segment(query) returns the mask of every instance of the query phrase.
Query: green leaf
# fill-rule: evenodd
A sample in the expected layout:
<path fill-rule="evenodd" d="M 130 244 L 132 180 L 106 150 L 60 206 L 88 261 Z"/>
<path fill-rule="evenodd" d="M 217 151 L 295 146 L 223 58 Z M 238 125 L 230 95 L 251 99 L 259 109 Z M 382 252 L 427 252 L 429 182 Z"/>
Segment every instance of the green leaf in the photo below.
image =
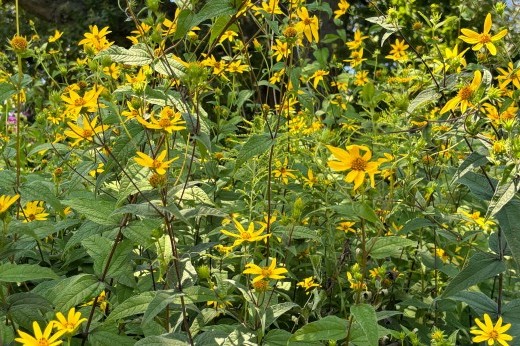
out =
<path fill-rule="evenodd" d="M 309 342 L 327 340 L 340 340 L 347 337 L 348 321 L 335 316 L 327 316 L 317 321 L 312 322 L 304 326 L 295 332 L 289 341 L 304 341 Z"/>
<path fill-rule="evenodd" d="M 475 311 L 477 315 L 482 315 L 485 313 L 497 312 L 498 308 L 498 304 L 482 292 L 474 291 L 460 291 L 449 297 L 448 299 L 463 302 L 470 306 Z"/>
<path fill-rule="evenodd" d="M 429 103 L 436 101 L 439 97 L 439 95 L 435 89 L 426 89 L 422 91 L 409 103 L 407 111 L 409 113 L 413 113 L 415 109 L 426 105 Z"/>
<path fill-rule="evenodd" d="M 507 181 L 499 183 L 496 188 L 493 196 L 488 206 L 486 214 L 486 219 L 494 216 L 515 196 L 518 189 L 518 183 L 513 179 L 506 179 Z"/>
<path fill-rule="evenodd" d="M 291 333 L 285 330 L 281 329 L 271 329 L 263 339 L 263 344 L 266 346 L 315 346 L 316 344 L 315 342 L 295 341 L 289 341 L 292 335 Z"/>
<path fill-rule="evenodd" d="M 492 187 L 485 176 L 472 172 L 468 172 L 456 181 L 461 184 L 466 185 L 475 196 L 486 201 L 490 201 L 494 194 L 494 186 L 496 186 L 496 181 L 492 179 L 491 183 L 494 185 Z"/>
<path fill-rule="evenodd" d="M 8 306 L 6 311 L 13 311 L 21 309 L 27 309 L 27 308 L 46 312 L 53 311 L 53 307 L 51 303 L 46 299 L 40 295 L 30 292 L 23 292 L 19 293 L 15 293 L 10 295 L 6 298 L 6 302 Z"/>
<path fill-rule="evenodd" d="M 173 33 L 173 39 L 176 40 L 183 38 L 193 26 L 197 25 L 194 20 L 195 16 L 193 12 L 189 9 L 183 8 L 176 17 L 176 27 Z"/>
<path fill-rule="evenodd" d="M 518 266 L 520 267 L 520 213 L 518 212 L 520 209 L 520 201 L 518 198 L 514 198 L 507 203 L 496 215 L 496 220 L 497 220 L 504 235 L 506 239 L 513 257 Z"/>
<path fill-rule="evenodd" d="M 353 206 L 353 210 L 356 215 L 362 219 L 363 219 L 376 225 L 382 225 L 382 223 L 380 219 L 372 208 L 366 203 L 361 202 L 359 203 L 355 203 Z"/>
<path fill-rule="evenodd" d="M 371 305 L 365 304 L 357 304 L 351 306 L 350 311 L 356 322 L 357 321 L 366 336 L 368 341 L 368 345 L 373 346 L 377 346 L 379 338 L 378 335 L 378 326 L 377 322 L 376 313 L 374 309 Z"/>
<path fill-rule="evenodd" d="M 101 52 L 96 56 L 96 59 L 107 56 L 113 60 L 111 61 L 122 63 L 127 65 L 136 66 L 142 66 L 150 64 L 154 59 L 152 54 L 145 44 L 141 43 L 131 46 L 128 50 L 122 47 L 116 46 L 112 46 Z"/>
<path fill-rule="evenodd" d="M 147 324 L 169 305 L 172 301 L 173 297 L 176 294 L 172 291 L 157 291 L 157 293 L 148 306 L 143 316 L 141 323 L 143 326 Z"/>
<path fill-rule="evenodd" d="M 118 225 L 119 220 L 119 216 L 113 216 L 112 213 L 116 208 L 115 201 L 111 201 L 99 199 L 85 198 L 77 198 L 72 200 L 64 200 L 63 203 L 76 211 L 80 214 L 84 215 L 88 220 L 92 221 L 101 225 L 107 225 L 114 226 Z"/>
<path fill-rule="evenodd" d="M 69 239 L 65 247 L 64 251 L 69 251 L 71 248 L 80 243 L 84 240 L 90 237 L 111 229 L 111 227 L 107 226 L 100 225 L 94 222 L 88 220 L 83 222 L 79 228 L 75 232 L 74 230 L 72 235 Z"/>
<path fill-rule="evenodd" d="M 375 237 L 370 239 L 367 243 L 366 248 L 369 252 L 370 256 L 375 259 L 380 259 L 399 255 L 404 247 L 415 246 L 417 244 L 415 241 L 397 236 L 387 236 L 385 237 Z"/>
<path fill-rule="evenodd" d="M 434 224 L 430 221 L 426 219 L 422 218 L 415 218 L 406 222 L 402 230 L 401 231 L 402 233 L 406 234 L 410 232 L 421 228 L 434 226 Z"/>
<path fill-rule="evenodd" d="M 232 15 L 236 10 L 231 6 L 231 2 L 228 0 L 213 0 L 207 2 L 200 11 L 196 14 L 195 21 L 192 25 L 198 25 L 204 21 L 217 17 L 228 15 Z"/>
<path fill-rule="evenodd" d="M 42 267 L 38 265 L 26 264 L 18 264 L 6 263 L 4 264 L 0 264 L 0 282 L 9 282 L 16 283 L 28 281 L 35 281 L 45 279 L 57 279 L 58 275 L 50 268 Z"/>
<path fill-rule="evenodd" d="M 472 152 L 466 159 L 459 167 L 452 180 L 450 184 L 451 185 L 462 178 L 462 177 L 475 168 L 485 165 L 488 161 L 485 155 L 480 154 L 476 152 Z"/>
<path fill-rule="evenodd" d="M 106 320 L 105 324 L 106 323 L 116 322 L 118 320 L 123 319 L 127 317 L 139 314 L 143 314 L 147 309 L 149 305 L 153 300 L 155 298 L 156 292 L 144 292 L 136 296 L 133 296 L 123 302 L 115 307 Z"/>
<path fill-rule="evenodd" d="M 221 16 L 215 19 L 210 29 L 211 33 L 209 41 L 210 46 L 220 35 L 221 35 L 228 26 L 228 24 L 231 20 L 231 16 L 229 15 L 225 15 L 227 16 Z"/>
<path fill-rule="evenodd" d="M 10 83 L 2 82 L 4 83 L 0 83 L 0 103 L 2 104 L 13 95 L 16 94 L 16 90 L 14 86 Z"/>
<path fill-rule="evenodd" d="M 54 192 L 49 187 L 47 182 L 41 181 L 33 181 L 25 185 L 20 188 L 20 192 L 23 197 L 27 200 L 43 200 L 51 206 L 56 212 L 60 212 L 63 208 L 58 198 L 56 197 Z M 51 187 L 54 184 L 50 183 Z"/>
<path fill-rule="evenodd" d="M 99 235 L 94 235 L 89 237 L 81 242 L 82 245 L 93 260 L 94 264 L 93 268 L 95 275 L 101 276 L 104 270 L 105 261 L 111 250 L 112 244 L 110 240 Z"/>
<path fill-rule="evenodd" d="M 136 340 L 128 336 L 119 334 L 117 331 L 99 330 L 93 330 L 88 337 L 89 345 L 96 346 L 118 345 L 119 346 L 133 346 Z"/>
<path fill-rule="evenodd" d="M 242 147 L 237 156 L 235 167 L 235 171 L 239 168 L 246 162 L 254 157 L 262 154 L 266 152 L 275 142 L 269 134 L 253 134 Z"/>
<path fill-rule="evenodd" d="M 30 150 L 30 151 L 27 156 L 31 156 L 37 153 L 44 152 L 48 151 L 49 150 L 53 151 L 53 154 L 56 151 L 60 153 L 67 153 L 71 151 L 71 150 L 70 146 L 64 144 L 58 143 L 43 143 L 45 144 L 38 145 Z"/>
<path fill-rule="evenodd" d="M 140 340 L 135 343 L 135 346 L 184 346 L 189 344 L 188 339 L 184 336 L 179 334 L 175 336 L 177 337 L 174 339 L 162 336 L 150 336 Z"/>
<path fill-rule="evenodd" d="M 298 307 L 298 305 L 292 302 L 283 302 L 285 303 L 281 303 L 270 306 L 266 309 L 265 315 L 265 324 L 264 328 L 268 328 L 271 324 L 275 322 L 277 318 L 281 316 L 288 311 L 296 307 Z"/>
<path fill-rule="evenodd" d="M 96 276 L 89 274 L 80 274 L 59 281 L 51 290 L 49 295 L 51 300 L 56 307 L 56 311 L 60 311 L 64 312 L 75 306 L 86 303 L 91 299 L 99 295 L 104 288 L 104 284 L 99 281 Z"/>
<path fill-rule="evenodd" d="M 125 239 L 117 244 L 117 246 L 110 260 L 109 268 L 107 272 L 107 278 L 116 277 L 125 272 L 131 270 L 131 264 L 130 257 L 133 252 L 133 245 L 131 241 Z M 108 256 L 104 258 L 102 267 L 105 268 L 110 257 Z M 111 246 L 113 243 L 111 241 Z"/>
<path fill-rule="evenodd" d="M 477 253 L 472 257 L 470 259 L 468 265 L 451 280 L 442 294 L 442 297 L 446 298 L 470 287 L 505 271 L 506 267 L 504 262 L 494 255 L 486 253 Z"/>

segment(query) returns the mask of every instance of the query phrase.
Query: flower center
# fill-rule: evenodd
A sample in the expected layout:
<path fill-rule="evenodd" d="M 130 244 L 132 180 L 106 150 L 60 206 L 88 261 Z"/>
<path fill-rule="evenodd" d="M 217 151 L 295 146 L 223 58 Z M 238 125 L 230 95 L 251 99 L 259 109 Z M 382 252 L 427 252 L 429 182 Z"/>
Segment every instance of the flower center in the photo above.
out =
<path fill-rule="evenodd" d="M 310 18 L 306 18 L 302 20 L 304 21 L 302 22 L 306 25 L 304 26 L 311 26 L 312 24 L 312 19 Z"/>
<path fill-rule="evenodd" d="M 266 277 L 270 277 L 272 273 L 272 271 L 267 267 L 263 267 L 261 273 L 262 276 Z"/>
<path fill-rule="evenodd" d="M 33 214 L 29 214 L 28 216 L 27 214 L 27 218 L 31 221 L 34 221 L 36 218 L 37 217 Z"/>
<path fill-rule="evenodd" d="M 152 164 L 153 168 L 155 168 L 156 169 L 161 168 L 162 164 L 162 161 L 156 160 L 154 159 Z"/>
<path fill-rule="evenodd" d="M 489 333 L 489 337 L 494 340 L 497 340 L 499 337 L 499 333 L 495 330 L 494 329 Z"/>
<path fill-rule="evenodd" d="M 83 138 L 88 138 L 92 137 L 93 133 L 94 132 L 88 129 L 84 129 L 82 135 Z"/>
<path fill-rule="evenodd" d="M 49 346 L 50 344 L 46 338 L 42 338 L 38 340 L 38 344 L 36 345 L 41 346 Z"/>
<path fill-rule="evenodd" d="M 459 96 L 461 100 L 466 100 L 470 99 L 471 95 L 472 95 L 472 91 L 470 87 L 469 86 L 465 86 L 458 92 L 458 96 Z"/>
<path fill-rule="evenodd" d="M 171 121 L 167 118 L 161 118 L 158 123 L 159 123 L 159 127 L 160 126 L 163 128 L 165 128 L 171 125 Z"/>
<path fill-rule="evenodd" d="M 241 238 L 247 240 L 251 238 L 251 234 L 248 232 L 242 232 L 241 234 Z"/>
<path fill-rule="evenodd" d="M 479 43 L 481 43 L 483 44 L 491 42 L 491 38 L 489 34 L 483 33 L 481 35 L 480 33 L 479 39 Z"/>
<path fill-rule="evenodd" d="M 74 105 L 77 107 L 81 107 L 85 105 L 86 103 L 86 102 L 83 98 L 79 98 L 74 101 Z"/>
<path fill-rule="evenodd" d="M 367 163 L 363 158 L 359 157 L 356 157 L 352 162 L 351 167 L 353 170 L 360 171 L 365 171 L 366 167 L 367 167 Z"/>

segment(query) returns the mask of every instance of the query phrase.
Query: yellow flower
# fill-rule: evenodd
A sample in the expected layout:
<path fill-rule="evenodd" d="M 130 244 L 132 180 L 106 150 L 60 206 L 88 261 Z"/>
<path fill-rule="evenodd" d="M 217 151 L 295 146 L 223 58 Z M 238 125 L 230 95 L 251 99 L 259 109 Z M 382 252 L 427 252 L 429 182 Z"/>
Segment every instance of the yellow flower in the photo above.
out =
<path fill-rule="evenodd" d="M 314 174 L 312 170 L 312 169 L 309 168 L 307 173 L 307 177 L 303 177 L 304 183 L 305 181 L 304 186 L 308 186 L 311 188 L 313 188 L 314 184 L 316 184 L 318 183 L 318 179 L 317 178 Z"/>
<path fill-rule="evenodd" d="M 314 72 L 314 74 L 309 78 L 313 79 L 313 87 L 316 89 L 318 85 L 318 83 L 324 79 L 323 76 L 327 75 L 330 73 L 327 71 L 322 70 L 318 70 Z"/>
<path fill-rule="evenodd" d="M 367 36 L 362 36 L 362 34 L 360 30 L 358 28 L 354 34 L 354 40 L 352 41 L 346 42 L 346 44 L 350 50 L 356 50 L 361 47 L 362 44 L 365 39 L 369 37 Z"/>
<path fill-rule="evenodd" d="M 297 286 L 299 286 L 305 289 L 307 295 L 308 294 L 309 294 L 313 287 L 319 287 L 320 285 L 314 282 L 314 278 L 312 277 L 307 277 L 302 281 L 297 283 Z"/>
<path fill-rule="evenodd" d="M 284 184 L 288 184 L 288 178 L 296 179 L 296 176 L 292 173 L 294 170 L 286 168 L 288 167 L 288 160 L 286 157 L 283 164 L 282 165 L 280 161 L 277 161 L 277 169 L 273 170 L 273 174 L 274 174 L 276 178 L 280 178 Z"/>
<path fill-rule="evenodd" d="M 239 34 L 234 31 L 230 30 L 226 30 L 221 36 L 219 40 L 219 43 L 223 43 L 226 40 L 230 40 L 228 41 L 232 42 L 234 41 L 234 37 L 237 37 L 238 35 Z"/>
<path fill-rule="evenodd" d="M 344 231 L 346 233 L 350 232 L 355 233 L 356 233 L 356 230 L 353 228 L 351 227 L 355 225 L 355 222 L 345 221 L 344 222 L 340 222 L 336 228 L 338 230 Z"/>
<path fill-rule="evenodd" d="M 103 68 L 103 72 L 109 76 L 114 79 L 116 79 L 118 78 L 120 74 L 120 70 L 117 64 L 115 63 L 110 64 L 112 65 Z"/>
<path fill-rule="evenodd" d="M 235 246 L 226 246 L 219 244 L 217 245 L 215 245 L 214 248 L 223 255 L 225 256 L 229 254 L 233 251 L 233 247 Z"/>
<path fill-rule="evenodd" d="M 508 62 L 508 69 L 507 71 L 501 68 L 496 69 L 500 72 L 500 76 L 497 77 L 500 83 L 500 87 L 501 89 L 505 89 L 508 84 L 511 83 L 518 89 L 520 89 L 520 68 L 514 68 L 512 62 Z"/>
<path fill-rule="evenodd" d="M 164 175 L 170 164 L 172 162 L 178 158 L 175 158 L 167 161 L 163 161 L 167 155 L 167 151 L 163 150 L 156 158 L 153 158 L 144 153 L 140 152 L 135 152 L 139 157 L 133 159 L 140 165 L 151 169 L 160 175 Z"/>
<path fill-rule="evenodd" d="M 163 130 L 170 134 L 174 131 L 179 131 L 185 129 L 185 121 L 183 120 L 180 112 L 175 112 L 170 106 L 166 106 L 161 110 L 159 119 L 157 119 L 152 115 L 148 122 L 141 117 L 135 117 L 139 122 L 147 128 L 153 129 Z"/>
<path fill-rule="evenodd" d="M 115 42 L 110 42 L 106 39 L 106 35 L 112 31 L 108 31 L 108 26 L 100 30 L 98 29 L 97 25 L 89 25 L 90 32 L 84 34 L 85 38 L 78 43 L 78 45 L 83 45 L 85 50 L 92 49 L 96 53 L 105 49 L 111 46 Z"/>
<path fill-rule="evenodd" d="M 248 274 L 257 275 L 252 281 L 253 284 L 261 280 L 266 279 L 280 280 L 286 278 L 282 274 L 288 273 L 287 269 L 282 267 L 276 269 L 276 258 L 273 259 L 268 267 L 260 267 L 252 263 L 246 264 L 246 268 L 243 272 L 243 274 Z"/>
<path fill-rule="evenodd" d="M 338 10 L 335 10 L 334 13 L 335 14 L 334 19 L 337 19 L 346 13 L 347 10 L 349 9 L 350 5 L 346 0 L 339 0 L 338 6 Z"/>
<path fill-rule="evenodd" d="M 14 340 L 18 342 L 25 346 L 54 346 L 62 344 L 62 340 L 58 340 L 66 333 L 62 330 L 57 332 L 51 336 L 53 326 L 53 322 L 49 323 L 46 327 L 43 334 L 39 325 L 36 321 L 33 321 L 33 325 L 34 337 L 27 333 L 23 332 L 19 330 L 17 331 L 20 337 Z"/>
<path fill-rule="evenodd" d="M 19 199 L 20 195 L 16 194 L 18 195 L 13 196 L 9 196 L 5 195 L 0 196 L 0 214 L 4 213 L 7 209 Z"/>
<path fill-rule="evenodd" d="M 273 55 L 276 59 L 276 61 L 280 61 L 284 58 L 286 58 L 290 55 L 291 51 L 289 47 L 287 42 L 283 42 L 278 39 L 275 40 L 276 44 L 272 47 Z"/>
<path fill-rule="evenodd" d="M 255 6 L 254 5 L 253 10 L 255 10 L 255 14 L 261 14 L 260 10 L 262 10 L 268 13 L 273 15 L 276 14 L 283 14 L 279 6 L 279 0 L 268 0 L 262 2 L 262 7 Z"/>
<path fill-rule="evenodd" d="M 492 24 L 491 14 L 488 13 L 485 20 L 484 24 L 483 33 L 478 33 L 472 30 L 464 28 L 460 31 L 464 34 L 459 36 L 459 39 L 467 43 L 475 45 L 471 48 L 476 51 L 481 49 L 484 45 L 491 55 L 496 55 L 497 51 L 496 46 L 492 43 L 501 39 L 507 34 L 508 30 L 504 29 L 497 34 L 491 37 L 490 32 Z"/>
<path fill-rule="evenodd" d="M 466 111 L 468 107 L 472 106 L 471 99 L 476 91 L 479 87 L 481 83 L 482 79 L 482 73 L 478 69 L 474 73 L 474 77 L 471 83 L 462 87 L 458 92 L 456 96 L 448 101 L 441 110 L 440 115 L 454 109 L 460 104 L 460 108 L 462 113 Z"/>
<path fill-rule="evenodd" d="M 241 62 L 238 60 L 229 63 L 226 68 L 225 71 L 232 73 L 242 73 L 248 70 L 250 66 L 246 65 L 241 65 Z"/>
<path fill-rule="evenodd" d="M 509 345 L 507 341 L 511 341 L 513 337 L 504 333 L 511 328 L 511 324 L 509 323 L 502 326 L 502 318 L 500 316 L 495 326 L 493 323 L 489 315 L 486 312 L 484 315 L 484 324 L 477 318 L 475 318 L 475 322 L 480 329 L 474 329 L 469 332 L 476 335 L 472 340 L 472 341 L 476 343 L 485 342 L 489 345 L 495 345 L 495 341 L 496 342 L 501 345 L 505 346 Z"/>
<path fill-rule="evenodd" d="M 368 147 L 361 145 L 351 145 L 346 147 L 347 151 L 339 148 L 328 145 L 327 147 L 339 161 L 329 159 L 328 164 L 331 169 L 335 171 L 340 171 L 351 170 L 345 177 L 345 181 L 350 183 L 354 181 L 354 190 L 357 190 L 363 182 L 366 174 L 368 174 L 371 182 L 371 187 L 375 187 L 375 183 L 374 176 L 378 171 L 379 162 L 370 162 L 372 154 Z M 361 157 L 360 150 L 366 151 Z"/>
<path fill-rule="evenodd" d="M 83 140 L 92 141 L 93 137 L 106 130 L 109 127 L 106 125 L 101 125 L 97 126 L 97 117 L 90 121 L 87 116 L 81 116 L 81 122 L 77 122 L 77 124 L 70 122 L 67 123 L 70 129 L 64 131 L 64 135 L 77 140 L 72 144 L 73 146 Z"/>
<path fill-rule="evenodd" d="M 358 71 L 355 75 L 355 79 L 354 84 L 357 86 L 362 86 L 369 82 L 368 75 L 368 71 L 362 70 L 363 71 Z"/>
<path fill-rule="evenodd" d="M 353 68 L 358 66 L 364 61 L 368 59 L 363 58 L 363 48 L 360 48 L 362 49 L 352 51 L 350 55 L 350 58 L 352 59 L 347 59 L 343 60 L 350 63 L 350 67 L 354 67 Z"/>
<path fill-rule="evenodd" d="M 227 64 L 225 60 L 221 60 L 217 61 L 213 55 L 212 55 L 201 61 L 202 66 L 204 66 L 213 68 L 212 74 L 217 75 L 218 75 L 225 71 Z"/>
<path fill-rule="evenodd" d="M 106 293 L 104 289 L 99 295 L 97 298 L 94 298 L 88 302 L 82 305 L 83 306 L 91 306 L 95 303 L 93 302 L 96 301 L 96 306 L 99 306 L 100 310 L 104 312 L 106 311 L 108 304 L 107 298 L 106 297 Z"/>
<path fill-rule="evenodd" d="M 73 334 L 79 327 L 83 322 L 88 320 L 85 318 L 81 318 L 81 312 L 76 312 L 74 307 L 69 310 L 67 318 L 60 312 L 56 313 L 57 320 L 51 321 L 54 323 L 54 327 L 60 331 L 65 331 L 66 333 Z"/>
<path fill-rule="evenodd" d="M 225 230 L 221 230 L 222 233 L 226 235 L 236 239 L 233 244 L 233 246 L 237 246 L 245 242 L 254 242 L 262 240 L 268 237 L 270 235 L 268 234 L 261 235 L 265 231 L 265 226 L 262 226 L 259 230 L 255 231 L 255 227 L 254 222 L 250 223 L 247 230 L 235 219 L 232 219 L 233 222 L 238 232 L 239 233 L 233 233 L 229 231 Z"/>
<path fill-rule="evenodd" d="M 47 220 L 48 213 L 45 213 L 45 209 L 43 206 L 44 202 L 42 201 L 32 201 L 27 203 L 23 209 L 23 211 L 19 213 L 19 217 L 23 217 L 26 219 L 22 222 L 31 222 L 37 220 L 41 221 L 43 220 Z"/>
<path fill-rule="evenodd" d="M 57 30 L 56 29 L 54 35 L 49 37 L 48 42 L 51 43 L 57 41 L 63 34 L 64 33 Z"/>
<path fill-rule="evenodd" d="M 61 98 L 66 104 L 66 113 L 72 116 L 76 116 L 82 112 L 82 111 L 93 112 L 97 111 L 98 107 L 98 98 L 101 93 L 105 89 L 102 87 L 94 87 L 93 89 L 89 90 L 82 96 L 81 96 L 72 89 L 68 91 L 68 96 L 64 93 Z"/>
<path fill-rule="evenodd" d="M 390 50 L 390 54 L 386 56 L 386 57 L 395 61 L 406 61 L 408 58 L 406 51 L 406 49 L 410 46 L 406 44 L 405 43 L 404 39 L 401 41 L 398 40 L 400 39 L 396 39 L 395 44 L 391 44 L 392 49 Z"/>
<path fill-rule="evenodd" d="M 319 24 L 317 16 L 310 17 L 306 7 L 302 7 L 296 11 L 296 13 L 300 20 L 295 26 L 296 30 L 303 32 L 305 36 L 309 42 L 319 42 L 319 37 L 318 30 Z"/>
<path fill-rule="evenodd" d="M 458 213 L 469 219 L 467 223 L 467 225 L 477 224 L 482 230 L 486 231 L 490 231 L 491 229 L 495 224 L 493 221 L 480 216 L 480 211 L 476 211 L 472 213 L 469 213 L 464 210 L 460 209 Z"/>

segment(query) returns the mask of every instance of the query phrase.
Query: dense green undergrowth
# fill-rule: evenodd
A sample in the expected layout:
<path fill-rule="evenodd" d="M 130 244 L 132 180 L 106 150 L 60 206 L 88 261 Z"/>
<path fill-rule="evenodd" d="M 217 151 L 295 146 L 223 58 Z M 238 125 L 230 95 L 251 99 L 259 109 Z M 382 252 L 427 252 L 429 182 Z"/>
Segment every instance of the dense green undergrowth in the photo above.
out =
<path fill-rule="evenodd" d="M 143 9 L 126 4 L 127 17 L 136 24 L 126 48 L 110 42 L 110 29 L 93 26 L 82 38 L 73 39 L 83 51 L 73 59 L 59 29 L 51 36 L 39 33 L 33 24 L 31 36 L 14 34 L 0 60 L 1 139 L 0 206 L 0 340 L 0 344 L 57 345 L 62 341 L 71 345 L 462 345 L 485 342 L 515 345 L 520 339 L 518 264 L 520 259 L 520 229 L 518 108 L 520 73 L 514 9 L 498 2 L 484 18 L 474 17 L 474 26 L 458 29 L 459 17 L 445 15 L 432 6 L 428 13 L 413 13 L 413 28 L 402 27 L 403 11 L 371 2 L 372 17 L 360 19 L 356 8 L 341 0 L 333 8 L 323 1 L 187 1 L 174 13 L 161 14 L 152 0 Z M 343 24 L 353 18 L 363 23 L 350 31 Z M 336 28 L 321 34 L 324 19 Z"/>

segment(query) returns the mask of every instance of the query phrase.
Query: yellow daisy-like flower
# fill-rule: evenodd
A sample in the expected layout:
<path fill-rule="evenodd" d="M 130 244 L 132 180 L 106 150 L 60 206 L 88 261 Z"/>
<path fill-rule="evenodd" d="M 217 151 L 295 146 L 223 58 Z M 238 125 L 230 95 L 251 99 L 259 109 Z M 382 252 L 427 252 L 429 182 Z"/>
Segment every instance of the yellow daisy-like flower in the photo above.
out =
<path fill-rule="evenodd" d="M 406 51 L 407 48 L 409 48 L 409 45 L 405 44 L 404 38 L 401 42 L 399 39 L 396 39 L 395 43 L 390 45 L 392 48 L 389 53 L 386 57 L 395 61 L 406 61 L 408 58 Z"/>
<path fill-rule="evenodd" d="M 358 29 L 357 29 L 354 34 L 354 40 L 345 43 L 350 50 L 356 50 L 362 46 L 363 42 L 369 36 L 363 36 L 360 30 Z"/>
<path fill-rule="evenodd" d="M 16 194 L 18 195 L 13 196 L 9 196 L 5 195 L 0 196 L 0 214 L 4 213 L 5 211 L 19 199 L 20 195 Z"/>
<path fill-rule="evenodd" d="M 174 131 L 179 131 L 185 129 L 185 123 L 180 112 L 176 112 L 169 106 L 165 106 L 161 111 L 159 115 L 159 119 L 157 119 L 152 115 L 148 121 L 140 117 L 136 117 L 139 123 L 145 126 L 146 128 L 151 129 L 163 130 L 170 134 Z"/>
<path fill-rule="evenodd" d="M 54 34 L 55 35 L 53 35 L 48 38 L 48 42 L 51 43 L 56 41 L 61 38 L 61 37 L 63 34 L 64 33 L 57 30 L 56 29 Z"/>
<path fill-rule="evenodd" d="M 242 273 L 247 274 L 257 275 L 252 281 L 253 285 L 261 280 L 265 279 L 269 279 L 278 280 L 285 279 L 285 276 L 281 275 L 287 273 L 287 269 L 282 267 L 276 269 L 276 258 L 273 259 L 268 267 L 261 267 L 256 265 L 252 263 L 246 264 L 246 268 Z"/>
<path fill-rule="evenodd" d="M 355 233 L 356 233 L 356 230 L 353 228 L 351 227 L 355 225 L 355 222 L 345 221 L 344 222 L 340 222 L 336 228 L 338 230 L 344 231 L 346 233 L 350 232 Z"/>
<path fill-rule="evenodd" d="M 513 337 L 504 333 L 511 328 L 511 324 L 509 323 L 502 326 L 502 318 L 500 316 L 495 326 L 493 323 L 489 315 L 484 313 L 484 324 L 477 318 L 475 318 L 475 322 L 480 329 L 475 329 L 470 331 L 471 333 L 477 335 L 471 340 L 476 343 L 485 342 L 489 345 L 495 345 L 495 342 L 503 346 L 507 346 L 510 344 L 506 341 L 511 341 Z"/>
<path fill-rule="evenodd" d="M 82 305 L 83 306 L 92 306 L 94 303 L 95 300 L 96 302 L 96 306 L 99 306 L 100 310 L 104 312 L 105 312 L 108 306 L 108 303 L 105 290 L 103 290 L 99 295 L 96 300 L 96 298 L 94 298 L 88 302 Z"/>
<path fill-rule="evenodd" d="M 236 239 L 233 244 L 233 246 L 237 246 L 245 242 L 254 242 L 262 240 L 268 237 L 270 234 L 262 234 L 266 227 L 262 226 L 259 230 L 255 231 L 255 227 L 254 222 L 250 223 L 247 230 L 242 226 L 242 224 L 235 219 L 232 219 L 233 222 L 238 232 L 239 233 L 233 233 L 229 231 L 225 230 L 221 230 L 222 233 L 228 236 Z"/>
<path fill-rule="evenodd" d="M 308 294 L 309 294 L 311 290 L 315 287 L 320 287 L 320 285 L 314 282 L 314 278 L 312 277 L 308 277 L 304 279 L 303 280 L 303 281 L 297 283 L 297 286 L 299 286 L 305 289 L 307 295 Z"/>
<path fill-rule="evenodd" d="M 296 30 L 303 32 L 305 36 L 309 42 L 319 42 L 319 35 L 318 33 L 319 23 L 318 19 L 316 15 L 310 17 L 306 7 L 302 7 L 295 12 L 300 20 L 295 26 Z"/>
<path fill-rule="evenodd" d="M 45 209 L 43 205 L 45 203 L 42 201 L 32 201 L 27 203 L 23 209 L 23 212 L 19 212 L 19 216 L 25 218 L 24 222 L 40 221 L 47 220 L 48 213 L 45 213 Z"/>
<path fill-rule="evenodd" d="M 81 96 L 72 89 L 68 91 L 68 95 L 62 95 L 61 98 L 66 104 L 66 113 L 72 116 L 76 116 L 82 112 L 82 111 L 93 112 L 97 111 L 98 107 L 98 98 L 101 93 L 105 89 L 102 87 L 95 87 L 88 91 L 82 96 Z"/>
<path fill-rule="evenodd" d="M 140 152 L 135 153 L 140 157 L 135 157 L 134 160 L 141 166 L 149 168 L 155 172 L 160 175 L 164 175 L 170 164 L 170 163 L 179 158 L 176 157 L 170 160 L 164 161 L 165 157 L 166 159 L 167 151 L 163 150 L 159 155 L 154 158 L 147 155 L 147 154 Z"/>
<path fill-rule="evenodd" d="M 375 187 L 375 180 L 374 175 L 379 172 L 378 170 L 379 162 L 370 162 L 372 154 L 368 147 L 361 145 L 351 145 L 346 147 L 346 150 L 328 145 L 327 147 L 331 152 L 339 161 L 335 160 L 329 160 L 328 164 L 331 169 L 335 171 L 340 171 L 351 170 L 345 177 L 345 181 L 350 183 L 354 181 L 354 190 L 358 189 L 364 181 L 366 173 L 369 177 L 371 182 L 371 188 Z M 362 155 L 360 154 L 360 150 L 366 152 Z"/>
<path fill-rule="evenodd" d="M 67 318 L 60 312 L 56 313 L 57 320 L 51 321 L 54 323 L 54 327 L 59 331 L 65 331 L 66 333 L 73 334 L 79 327 L 83 322 L 88 320 L 85 318 L 81 318 L 81 312 L 76 312 L 74 307 L 69 310 Z"/>
<path fill-rule="evenodd" d="M 43 333 L 38 323 L 34 320 L 33 325 L 34 337 L 29 334 L 19 330 L 17 331 L 20 337 L 14 340 L 18 342 L 25 346 L 52 346 L 61 345 L 62 343 L 60 339 L 66 331 L 59 331 L 52 335 L 53 322 L 49 323 L 46 327 Z"/>
<path fill-rule="evenodd" d="M 313 87 L 316 89 L 318 86 L 319 82 L 324 80 L 324 76 L 329 74 L 329 72 L 324 70 L 318 70 L 314 72 L 314 74 L 309 78 L 313 79 Z"/>
<path fill-rule="evenodd" d="M 440 113 L 442 114 L 454 109 L 460 104 L 460 109 L 463 114 L 466 111 L 468 107 L 472 106 L 471 99 L 479 87 L 481 83 L 482 79 L 482 73 L 478 70 L 474 72 L 474 77 L 471 83 L 464 86 L 459 90 L 456 96 L 448 101 L 441 110 Z"/>
<path fill-rule="evenodd" d="M 302 178 L 304 181 L 303 187 L 308 186 L 309 188 L 313 188 L 314 185 L 318 183 L 318 179 L 317 176 L 315 176 L 312 170 L 312 169 L 309 168 L 307 172 L 307 177 L 302 177 Z"/>
<path fill-rule="evenodd" d="M 465 42 L 473 45 L 472 49 L 476 51 L 481 49 L 484 45 L 491 55 L 496 55 L 497 51 L 496 47 L 493 42 L 497 41 L 504 37 L 508 33 L 508 29 L 504 29 L 497 34 L 493 36 L 490 35 L 490 32 L 492 24 L 491 14 L 488 13 L 485 20 L 483 29 L 483 33 L 478 33 L 472 30 L 464 28 L 461 31 L 463 35 L 460 35 L 458 38 Z"/>
<path fill-rule="evenodd" d="M 107 26 L 99 30 L 97 25 L 89 25 L 90 32 L 84 34 L 85 38 L 78 43 L 78 45 L 83 45 L 84 49 L 88 49 L 91 48 L 96 53 L 105 49 L 111 46 L 115 42 L 110 42 L 106 39 L 106 35 L 112 31 L 108 31 L 109 27 Z"/>
<path fill-rule="evenodd" d="M 109 127 L 106 125 L 101 125 L 97 126 L 97 117 L 90 121 L 87 116 L 83 116 L 79 119 L 83 120 L 81 122 L 77 122 L 77 124 L 70 122 L 67 123 L 70 129 L 64 131 L 64 135 L 77 140 L 72 144 L 75 145 L 83 140 L 92 141 L 94 136 L 106 130 Z"/>
<path fill-rule="evenodd" d="M 345 0 L 339 0 L 338 7 L 338 9 L 334 11 L 335 17 L 334 15 L 334 19 L 337 19 L 346 13 L 350 6 L 350 4 Z"/>
<path fill-rule="evenodd" d="M 272 171 L 275 176 L 275 178 L 280 178 L 284 184 L 288 184 L 288 178 L 296 179 L 296 176 L 291 172 L 295 171 L 291 169 L 288 169 L 288 160 L 286 157 L 283 164 L 279 161 L 278 160 L 276 164 L 278 168 Z"/>

